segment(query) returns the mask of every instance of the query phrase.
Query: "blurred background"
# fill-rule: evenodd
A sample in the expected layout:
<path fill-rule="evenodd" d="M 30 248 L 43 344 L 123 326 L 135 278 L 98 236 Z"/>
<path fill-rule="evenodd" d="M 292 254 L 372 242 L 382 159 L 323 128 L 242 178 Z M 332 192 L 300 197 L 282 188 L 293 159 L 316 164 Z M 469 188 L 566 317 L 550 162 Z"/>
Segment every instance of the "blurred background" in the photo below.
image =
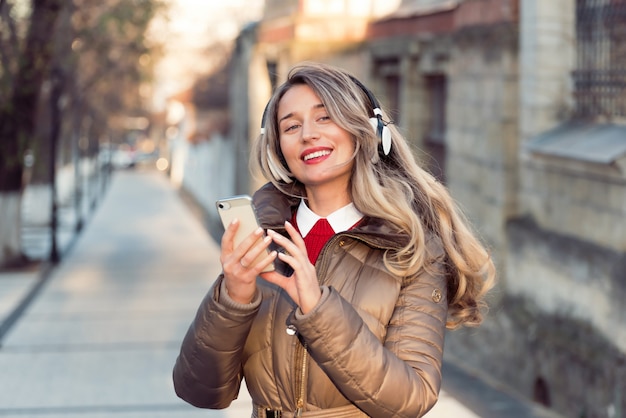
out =
<path fill-rule="evenodd" d="M 283 81 L 291 66 L 308 59 L 344 67 L 369 87 L 412 143 L 416 157 L 447 186 L 494 253 L 500 280 L 490 297 L 491 310 L 483 327 L 448 334 L 445 351 L 475 370 L 568 417 L 623 417 L 626 405 L 626 0 L 231 0 L 227 1 L 177 0 L 0 0 L 0 265 L 9 270 L 44 260 L 58 261 L 96 209 L 115 170 L 157 169 L 200 210 L 205 226 L 217 240 L 222 232 L 213 204 L 218 197 L 251 192 L 264 182 L 248 171 L 249 143 L 258 135 L 263 109 L 274 88 Z"/>

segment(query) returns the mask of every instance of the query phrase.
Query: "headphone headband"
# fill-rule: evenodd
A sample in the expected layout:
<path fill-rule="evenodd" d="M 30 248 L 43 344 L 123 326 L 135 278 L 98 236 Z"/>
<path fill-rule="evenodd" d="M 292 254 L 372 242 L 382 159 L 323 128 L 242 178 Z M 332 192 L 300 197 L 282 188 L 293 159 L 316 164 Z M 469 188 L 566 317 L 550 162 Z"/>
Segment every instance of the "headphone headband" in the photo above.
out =
<path fill-rule="evenodd" d="M 382 115 L 382 111 L 380 110 L 380 106 L 377 100 L 371 91 L 362 83 L 358 79 L 351 75 L 349 75 L 350 79 L 365 93 L 372 107 L 373 113 L 376 115 Z"/>
<path fill-rule="evenodd" d="M 374 117 L 370 118 L 370 123 L 375 131 L 383 150 L 384 155 L 389 155 L 391 148 L 391 132 L 382 118 L 382 111 L 376 98 L 370 90 L 356 78 L 350 75 L 350 77 L 353 81 L 367 96 L 373 109 L 372 110 Z"/>

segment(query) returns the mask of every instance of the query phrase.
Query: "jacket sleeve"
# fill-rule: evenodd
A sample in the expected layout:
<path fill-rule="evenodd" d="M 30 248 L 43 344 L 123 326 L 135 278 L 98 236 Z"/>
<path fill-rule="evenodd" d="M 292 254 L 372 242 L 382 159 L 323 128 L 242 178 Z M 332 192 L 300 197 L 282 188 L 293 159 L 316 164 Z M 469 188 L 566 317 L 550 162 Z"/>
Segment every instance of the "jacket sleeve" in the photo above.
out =
<path fill-rule="evenodd" d="M 354 308 L 332 288 L 324 289 L 324 295 L 317 307 L 306 315 L 296 313 L 293 320 L 296 327 L 307 343 L 310 354 L 343 394 L 368 415 L 376 417 L 421 417 L 436 404 L 440 387 L 444 337 L 447 314 L 446 279 L 442 261 L 437 261 L 415 277 L 405 283 L 401 290 L 383 343 L 372 333 Z"/>
<path fill-rule="evenodd" d="M 173 368 L 173 381 L 176 394 L 182 399 L 196 407 L 218 409 L 227 408 L 238 395 L 242 378 L 242 354 L 245 342 L 251 327 L 252 321 L 258 311 L 261 301 L 260 291 L 252 303 L 248 305 L 239 304 L 228 297 L 220 276 L 203 300 L 183 340 L 179 355 Z"/>

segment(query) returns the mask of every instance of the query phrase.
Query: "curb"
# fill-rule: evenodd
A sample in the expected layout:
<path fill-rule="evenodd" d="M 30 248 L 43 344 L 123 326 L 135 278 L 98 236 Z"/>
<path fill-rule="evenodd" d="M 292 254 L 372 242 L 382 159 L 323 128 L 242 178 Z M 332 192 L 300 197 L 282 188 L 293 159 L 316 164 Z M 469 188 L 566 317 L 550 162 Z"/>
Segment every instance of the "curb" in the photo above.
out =
<path fill-rule="evenodd" d="M 54 263 L 48 262 L 44 262 L 40 268 L 37 275 L 38 277 L 35 282 L 13 309 L 10 312 L 0 325 L 0 349 L 2 346 L 3 340 L 5 336 L 34 299 L 47 281 L 56 266 Z"/>

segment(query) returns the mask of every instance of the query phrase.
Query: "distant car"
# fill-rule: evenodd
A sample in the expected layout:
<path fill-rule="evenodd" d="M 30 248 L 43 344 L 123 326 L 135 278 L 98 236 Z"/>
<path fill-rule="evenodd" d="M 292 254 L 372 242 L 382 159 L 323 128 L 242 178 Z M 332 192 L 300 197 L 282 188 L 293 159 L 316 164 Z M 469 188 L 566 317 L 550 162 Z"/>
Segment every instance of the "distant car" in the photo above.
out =
<path fill-rule="evenodd" d="M 126 169 L 135 167 L 137 163 L 137 155 L 134 149 L 129 144 L 124 144 L 114 147 L 102 147 L 99 152 L 98 159 L 101 165 L 104 167 L 108 166 L 115 169 Z"/>
<path fill-rule="evenodd" d="M 115 149 L 114 149 L 111 155 L 111 163 L 113 168 L 118 169 L 126 169 L 135 167 L 137 161 L 136 152 L 130 145 L 126 144 L 122 144 Z"/>

